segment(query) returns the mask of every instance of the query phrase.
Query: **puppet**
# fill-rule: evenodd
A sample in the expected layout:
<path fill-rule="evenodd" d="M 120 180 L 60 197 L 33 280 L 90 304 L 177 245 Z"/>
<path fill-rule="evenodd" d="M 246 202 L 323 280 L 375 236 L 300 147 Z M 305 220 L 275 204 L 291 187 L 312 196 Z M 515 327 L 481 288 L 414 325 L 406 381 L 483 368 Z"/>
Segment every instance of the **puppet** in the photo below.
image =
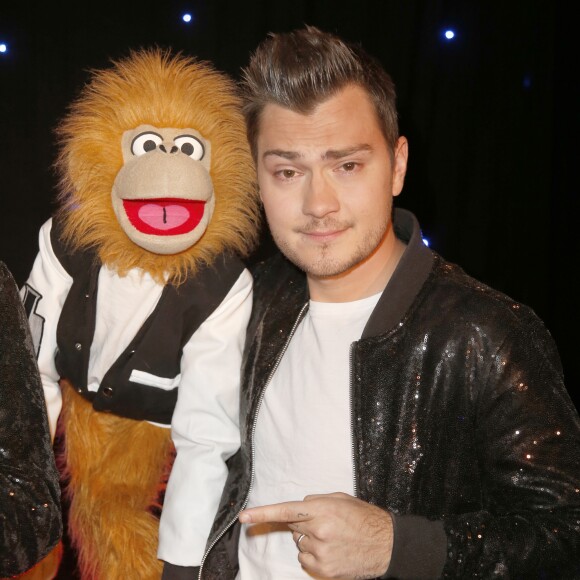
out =
<path fill-rule="evenodd" d="M 253 167 L 233 81 L 206 62 L 157 49 L 136 51 L 93 74 L 58 128 L 60 189 L 58 210 L 40 229 L 38 254 L 28 280 L 22 290 L 38 357 L 53 438 L 57 429 L 63 444 L 62 465 L 69 507 L 68 528 L 83 579 L 159 579 L 162 563 L 157 559 L 159 514 L 169 471 L 177 470 L 164 500 L 180 518 L 169 525 L 165 545 L 179 554 L 185 538 L 194 552 L 202 551 L 226 475 L 225 460 L 237 450 L 238 375 L 245 328 L 251 306 L 251 277 L 241 261 L 257 241 L 258 199 Z M 170 425 L 173 415 L 179 418 L 172 443 Z"/>

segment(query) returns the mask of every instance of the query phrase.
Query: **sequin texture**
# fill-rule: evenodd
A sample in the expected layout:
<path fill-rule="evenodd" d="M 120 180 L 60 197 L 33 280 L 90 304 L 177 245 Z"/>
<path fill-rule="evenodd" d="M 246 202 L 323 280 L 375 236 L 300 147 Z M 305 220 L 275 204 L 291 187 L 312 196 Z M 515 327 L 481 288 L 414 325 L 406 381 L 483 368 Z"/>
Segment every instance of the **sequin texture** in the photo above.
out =
<path fill-rule="evenodd" d="M 0 262 L 0 512 L 0 577 L 9 576 L 23 572 L 33 566 L 55 546 L 62 534 L 59 482 L 51 445 L 43 393 L 26 317 L 14 280 L 4 264 Z"/>
<path fill-rule="evenodd" d="M 580 578 L 580 418 L 566 390 L 557 350 L 549 333 L 533 311 L 472 278 L 421 244 L 416 221 L 396 212 L 395 228 L 409 246 L 359 339 L 352 348 L 352 385 L 354 460 L 358 497 L 388 510 L 395 516 L 395 545 L 388 574 L 397 578 Z M 219 528 L 233 517 L 245 498 L 251 468 L 249 452 L 253 417 L 273 360 L 277 359 L 298 312 L 308 298 L 304 276 L 279 256 L 261 267 L 255 282 L 255 300 L 244 359 L 241 418 L 242 448 L 233 465 L 210 541 L 224 531 Z M 237 526 L 233 524 L 208 554 L 204 578 L 227 580 L 235 578 Z"/>

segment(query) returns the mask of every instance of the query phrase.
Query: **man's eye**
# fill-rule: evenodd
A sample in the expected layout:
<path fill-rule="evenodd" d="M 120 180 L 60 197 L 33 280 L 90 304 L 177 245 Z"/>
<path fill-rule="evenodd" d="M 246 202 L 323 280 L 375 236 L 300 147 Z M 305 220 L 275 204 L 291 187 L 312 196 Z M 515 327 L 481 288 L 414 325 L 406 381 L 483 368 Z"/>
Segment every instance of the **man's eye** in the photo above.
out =
<path fill-rule="evenodd" d="M 290 179 L 296 176 L 296 171 L 294 170 L 289 169 L 285 169 L 283 170 L 282 170 L 278 173 L 285 179 Z"/>
<path fill-rule="evenodd" d="M 355 162 L 348 162 L 344 164 L 343 164 L 342 168 L 346 171 L 349 172 L 354 171 L 357 165 Z"/>

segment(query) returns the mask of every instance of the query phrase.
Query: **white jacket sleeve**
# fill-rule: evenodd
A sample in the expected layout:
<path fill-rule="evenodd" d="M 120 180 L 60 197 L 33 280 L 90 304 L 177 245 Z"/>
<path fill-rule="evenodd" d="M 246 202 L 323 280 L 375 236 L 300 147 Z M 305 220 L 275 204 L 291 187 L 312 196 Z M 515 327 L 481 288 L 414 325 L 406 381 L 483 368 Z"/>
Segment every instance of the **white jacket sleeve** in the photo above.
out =
<path fill-rule="evenodd" d="M 226 460 L 238 450 L 240 443 L 239 418 L 241 357 L 252 303 L 252 279 L 249 271 L 244 270 L 221 304 L 194 334 L 184 349 L 181 368 L 182 377 L 172 423 L 172 436 L 177 453 L 167 487 L 160 523 L 158 557 L 164 561 L 183 566 L 196 566 L 200 564 L 227 476 Z"/>
<path fill-rule="evenodd" d="M 56 337 L 56 330 L 63 304 L 72 284 L 72 279 L 60 263 L 53 251 L 50 238 L 52 220 L 50 219 L 40 228 L 39 239 L 39 250 L 29 277 L 21 290 L 21 296 L 26 308 L 39 367 L 47 407 L 51 438 L 54 439 L 58 419 L 62 405 L 62 397 L 58 384 L 59 376 L 55 367 Z"/>

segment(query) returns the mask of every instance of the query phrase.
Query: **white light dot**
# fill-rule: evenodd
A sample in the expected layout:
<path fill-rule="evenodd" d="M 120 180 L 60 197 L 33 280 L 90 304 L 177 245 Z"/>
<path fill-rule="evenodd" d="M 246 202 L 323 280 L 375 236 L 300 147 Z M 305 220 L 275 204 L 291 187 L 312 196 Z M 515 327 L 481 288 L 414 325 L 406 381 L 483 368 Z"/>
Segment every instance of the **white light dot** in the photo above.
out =
<path fill-rule="evenodd" d="M 455 36 L 455 34 L 453 30 L 449 29 L 445 31 L 444 35 L 446 39 L 450 40 L 454 38 Z"/>
<path fill-rule="evenodd" d="M 183 21 L 187 23 L 190 23 L 192 20 L 192 15 L 189 13 L 185 13 L 182 17 Z"/>
<path fill-rule="evenodd" d="M 429 246 L 429 242 L 428 239 L 424 238 L 422 238 L 422 240 L 425 246 L 426 244 L 427 248 Z"/>
<path fill-rule="evenodd" d="M 0 53 L 6 53 L 8 48 L 6 44 L 4 43 L 0 43 Z"/>

